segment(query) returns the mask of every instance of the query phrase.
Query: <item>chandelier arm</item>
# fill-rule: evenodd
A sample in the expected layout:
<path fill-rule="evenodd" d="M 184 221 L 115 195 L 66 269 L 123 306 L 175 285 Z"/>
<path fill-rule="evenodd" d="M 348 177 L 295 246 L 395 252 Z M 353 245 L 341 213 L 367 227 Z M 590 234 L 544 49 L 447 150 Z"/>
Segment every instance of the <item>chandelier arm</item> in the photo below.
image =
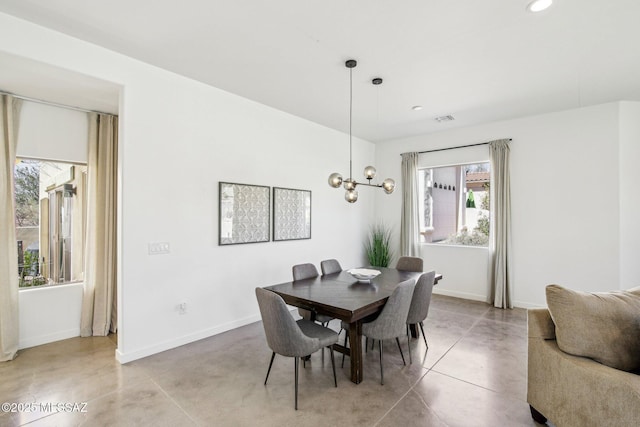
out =
<path fill-rule="evenodd" d="M 358 182 L 354 180 L 353 183 L 357 186 L 364 185 L 362 186 L 376 187 L 381 188 L 384 186 L 381 184 L 373 184 L 361 182 Z"/>

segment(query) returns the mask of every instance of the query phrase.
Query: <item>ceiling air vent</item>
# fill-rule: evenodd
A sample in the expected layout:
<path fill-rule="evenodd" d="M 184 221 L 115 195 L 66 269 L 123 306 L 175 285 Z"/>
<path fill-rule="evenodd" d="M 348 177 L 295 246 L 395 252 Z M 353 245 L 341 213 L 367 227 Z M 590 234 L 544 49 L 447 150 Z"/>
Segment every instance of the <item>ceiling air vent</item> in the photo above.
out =
<path fill-rule="evenodd" d="M 446 122 L 455 120 L 455 118 L 451 115 L 446 115 L 444 116 L 436 117 L 435 120 L 440 123 L 442 122 Z"/>

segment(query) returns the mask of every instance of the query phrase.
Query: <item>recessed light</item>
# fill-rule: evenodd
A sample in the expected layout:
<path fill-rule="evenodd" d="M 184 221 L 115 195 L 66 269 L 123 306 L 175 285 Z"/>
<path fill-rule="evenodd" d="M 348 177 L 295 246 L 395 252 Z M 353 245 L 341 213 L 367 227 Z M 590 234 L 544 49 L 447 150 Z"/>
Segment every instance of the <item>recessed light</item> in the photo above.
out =
<path fill-rule="evenodd" d="M 527 7 L 529 11 L 534 13 L 539 12 L 545 10 L 551 6 L 553 2 L 553 0 L 532 0 Z"/>
<path fill-rule="evenodd" d="M 419 105 L 416 105 L 410 108 L 414 111 L 418 111 L 423 109 L 423 107 Z"/>

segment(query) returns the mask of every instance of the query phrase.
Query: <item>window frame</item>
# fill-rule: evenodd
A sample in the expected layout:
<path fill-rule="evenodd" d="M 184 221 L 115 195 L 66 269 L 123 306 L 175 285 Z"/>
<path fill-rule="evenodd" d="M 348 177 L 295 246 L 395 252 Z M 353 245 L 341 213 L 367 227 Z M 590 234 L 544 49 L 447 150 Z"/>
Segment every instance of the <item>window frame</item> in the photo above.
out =
<path fill-rule="evenodd" d="M 25 285 L 25 276 L 31 276 L 20 272 L 18 290 L 32 289 L 77 283 L 81 283 L 84 279 L 84 273 L 85 256 L 84 245 L 86 234 L 87 206 L 87 170 L 88 166 L 86 162 L 58 160 L 18 155 L 16 159 L 16 168 L 21 161 L 38 161 L 39 175 L 43 164 L 51 164 L 70 165 L 69 172 L 71 178 L 60 182 L 52 182 L 48 185 L 44 185 L 41 177 L 39 177 L 38 200 L 38 254 L 36 271 L 37 275 L 30 279 L 32 284 Z M 62 214 L 63 205 L 70 210 L 71 220 L 69 224 L 69 242 L 71 246 L 68 260 L 64 260 L 64 254 L 58 253 L 57 259 L 51 259 L 52 248 L 55 244 L 53 235 L 55 234 L 54 228 L 58 228 L 62 225 L 56 221 L 52 225 L 52 217 L 57 217 Z M 69 280 L 52 280 L 54 265 L 64 262 L 69 270 Z M 59 203 L 51 203 L 52 196 L 56 200 L 62 202 L 62 206 L 54 206 Z M 44 253 L 49 260 L 48 262 L 43 261 Z M 44 209 L 48 211 L 45 218 L 43 215 Z M 16 202 L 14 214 L 18 207 Z M 37 283 L 42 279 L 45 283 Z M 73 187 L 66 187 L 69 183 Z M 43 225 L 43 218 L 47 220 Z M 51 212 L 57 207 L 56 212 Z M 14 194 L 16 189 L 14 182 Z M 16 225 L 16 231 L 20 228 Z M 46 233 L 46 243 L 44 238 Z"/>
<path fill-rule="evenodd" d="M 418 165 L 419 219 L 419 240 L 421 244 L 433 246 L 445 246 L 483 248 L 487 248 L 491 239 L 490 222 L 490 205 L 487 210 L 478 208 L 481 202 L 477 197 L 474 188 L 468 188 L 466 177 L 470 171 L 464 171 L 468 166 L 483 165 L 484 172 L 488 173 L 487 182 L 483 185 L 485 198 L 490 197 L 491 175 L 491 164 L 488 160 L 472 161 L 439 165 L 426 165 L 422 164 Z M 434 218 L 438 212 L 434 207 L 433 192 L 430 202 L 430 223 L 426 225 L 424 212 L 426 208 L 425 201 L 426 188 L 435 189 L 434 184 L 438 185 L 438 190 L 456 191 L 455 205 L 454 232 L 443 238 L 438 237 L 438 241 L 431 241 L 428 236 L 434 234 L 438 225 Z M 454 174 L 455 178 L 455 184 L 437 183 L 435 170 L 456 167 Z M 469 190 L 474 191 L 475 204 L 477 216 L 474 222 L 468 223 L 469 219 L 466 205 L 469 195 Z M 423 176 L 424 171 L 429 171 L 429 176 Z M 427 187 L 427 180 L 431 183 L 432 187 Z M 486 228 L 487 234 L 483 233 Z M 469 229 L 470 224 L 473 228 Z"/>

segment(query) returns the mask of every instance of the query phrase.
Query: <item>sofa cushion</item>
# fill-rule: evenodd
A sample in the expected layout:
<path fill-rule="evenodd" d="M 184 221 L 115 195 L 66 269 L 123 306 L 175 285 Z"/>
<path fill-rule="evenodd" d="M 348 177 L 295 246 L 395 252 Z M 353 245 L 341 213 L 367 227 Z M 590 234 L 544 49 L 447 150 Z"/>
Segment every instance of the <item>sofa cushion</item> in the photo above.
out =
<path fill-rule="evenodd" d="M 636 371 L 640 369 L 640 287 L 624 291 L 602 292 L 593 293 L 570 290 L 557 285 L 548 285 L 546 289 L 547 304 L 556 329 L 557 346 L 564 352 L 578 356 L 588 357 L 610 367 L 627 371 Z"/>

